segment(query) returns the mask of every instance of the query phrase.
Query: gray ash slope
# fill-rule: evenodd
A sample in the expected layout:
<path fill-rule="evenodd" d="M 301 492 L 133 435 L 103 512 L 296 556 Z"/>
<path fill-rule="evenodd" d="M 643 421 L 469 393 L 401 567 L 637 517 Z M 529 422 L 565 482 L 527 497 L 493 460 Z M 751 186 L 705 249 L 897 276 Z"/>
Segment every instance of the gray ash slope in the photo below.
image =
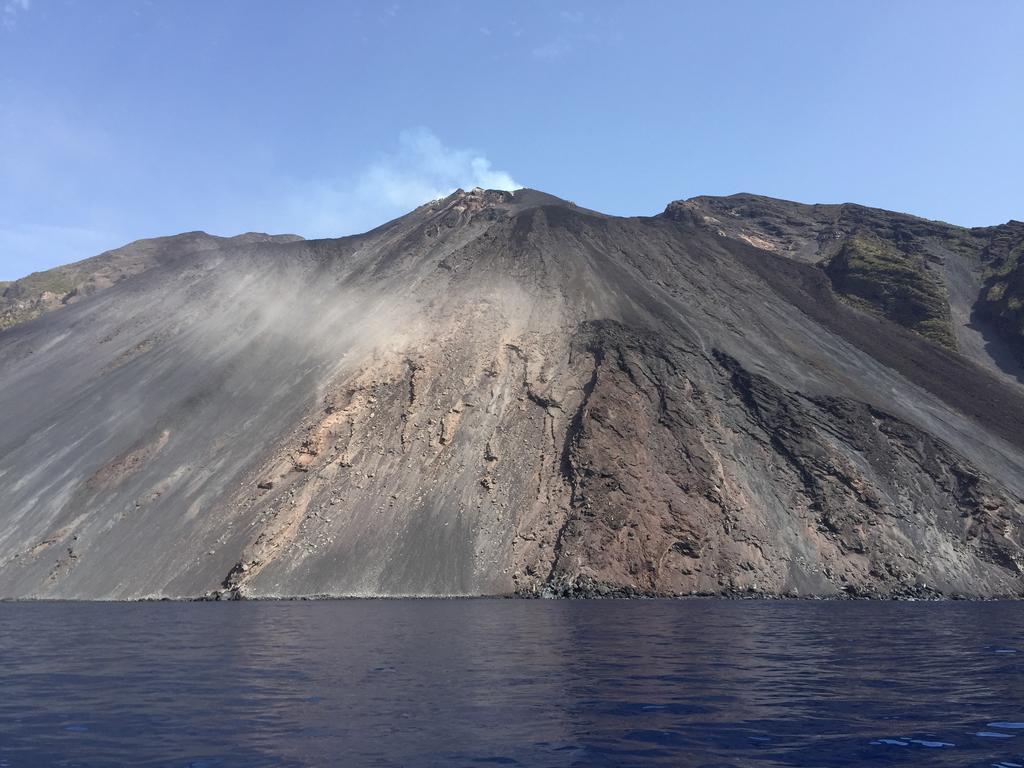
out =
<path fill-rule="evenodd" d="M 28 321 L 45 313 L 79 301 L 98 291 L 105 290 L 116 282 L 145 271 L 157 264 L 170 262 L 190 253 L 216 249 L 226 244 L 237 245 L 269 241 L 288 242 L 303 239 L 294 235 L 269 235 L 251 232 L 231 238 L 223 238 L 196 231 L 172 236 L 139 240 L 83 261 L 32 274 L 22 279 L 10 282 L 0 282 L 0 330 Z"/>
<path fill-rule="evenodd" d="M 802 240 L 789 250 L 758 241 L 746 228 L 717 226 L 704 198 L 671 205 L 660 217 L 616 219 L 534 191 L 473 191 L 436 201 L 364 235 L 334 240 L 251 238 L 182 250 L 67 306 L 0 332 L 0 597 L 119 599 L 204 596 L 578 594 L 1023 595 L 1024 591 L 1024 386 L 983 344 L 957 345 L 958 304 L 950 298 L 951 341 L 886 315 L 894 294 L 886 284 L 881 303 L 848 300 Z M 791 222 L 812 218 L 796 207 L 785 214 Z"/>

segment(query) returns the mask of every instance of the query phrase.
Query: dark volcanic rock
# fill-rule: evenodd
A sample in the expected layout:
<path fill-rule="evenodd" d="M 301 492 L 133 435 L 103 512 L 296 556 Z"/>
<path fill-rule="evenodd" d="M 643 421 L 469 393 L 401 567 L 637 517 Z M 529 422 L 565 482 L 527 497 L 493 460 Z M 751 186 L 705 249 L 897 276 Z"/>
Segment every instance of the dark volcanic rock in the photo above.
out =
<path fill-rule="evenodd" d="M 1024 365 L 1024 257 L 1024 222 L 1012 221 L 1004 225 L 983 230 L 990 234 L 988 241 L 982 254 L 987 276 L 976 307 L 977 315 L 993 324 L 1002 337 L 1008 341 L 1015 353 L 1019 362 Z"/>
<path fill-rule="evenodd" d="M 606 216 L 534 191 L 470 191 L 436 201 L 364 235 L 334 240 L 169 240 L 110 284 L 0 333 L 0 595 L 11 597 L 202 597 L 219 600 L 269 596 L 510 594 L 571 597 L 707 594 L 862 597 L 1019 596 L 1024 590 L 1024 390 L 961 325 L 967 301 L 949 277 L 960 269 L 980 292 L 984 280 L 1012 272 L 972 254 L 995 236 L 854 206 L 804 206 L 761 198 L 703 198 L 672 204 L 662 217 L 624 219 Z M 885 270 L 856 267 L 858 237 L 885 249 Z M 845 257 L 845 279 L 826 272 Z M 957 343 L 934 343 L 943 326 Z M 11 301 L 31 292 L 22 281 Z"/>
<path fill-rule="evenodd" d="M 871 308 L 877 309 L 885 317 L 947 347 L 955 348 L 956 344 L 952 329 L 950 309 L 944 292 L 936 280 L 930 277 L 924 266 L 923 255 L 906 251 L 873 235 L 858 233 L 847 238 L 838 252 L 825 264 L 825 271 L 837 292 L 849 298 L 856 298 Z"/>
<path fill-rule="evenodd" d="M 1024 243 L 1024 224 L 1013 221 L 1001 226 L 971 229 L 853 204 L 811 205 L 744 194 L 727 197 L 698 197 L 669 204 L 664 216 L 804 263 L 816 264 L 826 271 L 837 293 L 855 306 L 879 314 L 939 344 L 954 349 L 1009 380 L 1024 379 L 1022 329 L 1024 325 L 1024 289 L 1017 266 Z"/>

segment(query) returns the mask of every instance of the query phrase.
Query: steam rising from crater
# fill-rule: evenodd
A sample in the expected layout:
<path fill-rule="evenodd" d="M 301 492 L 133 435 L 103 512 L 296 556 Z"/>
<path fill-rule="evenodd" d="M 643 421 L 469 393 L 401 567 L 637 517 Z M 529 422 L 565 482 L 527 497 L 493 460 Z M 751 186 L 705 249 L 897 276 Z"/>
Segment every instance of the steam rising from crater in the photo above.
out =
<path fill-rule="evenodd" d="M 478 150 L 446 146 L 429 128 L 421 127 L 401 132 L 396 152 L 381 155 L 353 177 L 326 178 L 295 186 L 284 207 L 287 214 L 274 227 L 281 231 L 297 231 L 308 237 L 335 237 L 367 230 L 431 200 L 447 196 L 458 188 L 470 189 L 474 187 L 511 191 L 523 187 L 509 172 L 494 168 L 491 160 Z"/>

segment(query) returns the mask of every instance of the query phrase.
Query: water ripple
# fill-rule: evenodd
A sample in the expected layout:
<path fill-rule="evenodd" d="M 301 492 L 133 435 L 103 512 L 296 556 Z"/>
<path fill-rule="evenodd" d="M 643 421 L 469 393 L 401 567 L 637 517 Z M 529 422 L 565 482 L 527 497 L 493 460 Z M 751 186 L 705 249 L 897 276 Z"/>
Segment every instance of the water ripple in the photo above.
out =
<path fill-rule="evenodd" d="M 331 765 L 412 766 L 631 766 L 859 766 L 872 764 L 1024 767 L 1024 660 L 1011 639 L 1024 636 L 1024 603 L 877 603 L 677 601 L 589 602 L 475 600 L 184 604 L 0 604 L 0 767 L 137 765 L 182 768 Z"/>

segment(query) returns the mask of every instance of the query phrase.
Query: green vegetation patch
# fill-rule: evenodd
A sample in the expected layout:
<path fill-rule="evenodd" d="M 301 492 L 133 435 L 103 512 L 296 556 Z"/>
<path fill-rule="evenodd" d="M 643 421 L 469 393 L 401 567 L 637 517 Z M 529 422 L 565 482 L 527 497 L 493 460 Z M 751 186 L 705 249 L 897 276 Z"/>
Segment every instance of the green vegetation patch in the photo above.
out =
<path fill-rule="evenodd" d="M 869 309 L 929 339 L 952 349 L 956 348 L 949 306 L 944 288 L 926 270 L 922 256 L 908 251 L 870 234 L 859 232 L 850 236 L 825 268 L 835 290 L 859 306 Z"/>
<path fill-rule="evenodd" d="M 24 323 L 37 317 L 55 305 L 52 299 L 42 301 L 44 294 L 52 294 L 59 300 L 63 299 L 76 288 L 74 272 L 65 266 L 51 270 L 34 273 L 19 280 L 0 283 L 0 330 Z"/>
<path fill-rule="evenodd" d="M 43 272 L 34 273 L 18 281 L 19 285 L 23 288 L 26 295 L 35 297 L 47 292 L 62 296 L 73 290 L 75 286 L 73 279 L 65 270 L 59 268 Z"/>

